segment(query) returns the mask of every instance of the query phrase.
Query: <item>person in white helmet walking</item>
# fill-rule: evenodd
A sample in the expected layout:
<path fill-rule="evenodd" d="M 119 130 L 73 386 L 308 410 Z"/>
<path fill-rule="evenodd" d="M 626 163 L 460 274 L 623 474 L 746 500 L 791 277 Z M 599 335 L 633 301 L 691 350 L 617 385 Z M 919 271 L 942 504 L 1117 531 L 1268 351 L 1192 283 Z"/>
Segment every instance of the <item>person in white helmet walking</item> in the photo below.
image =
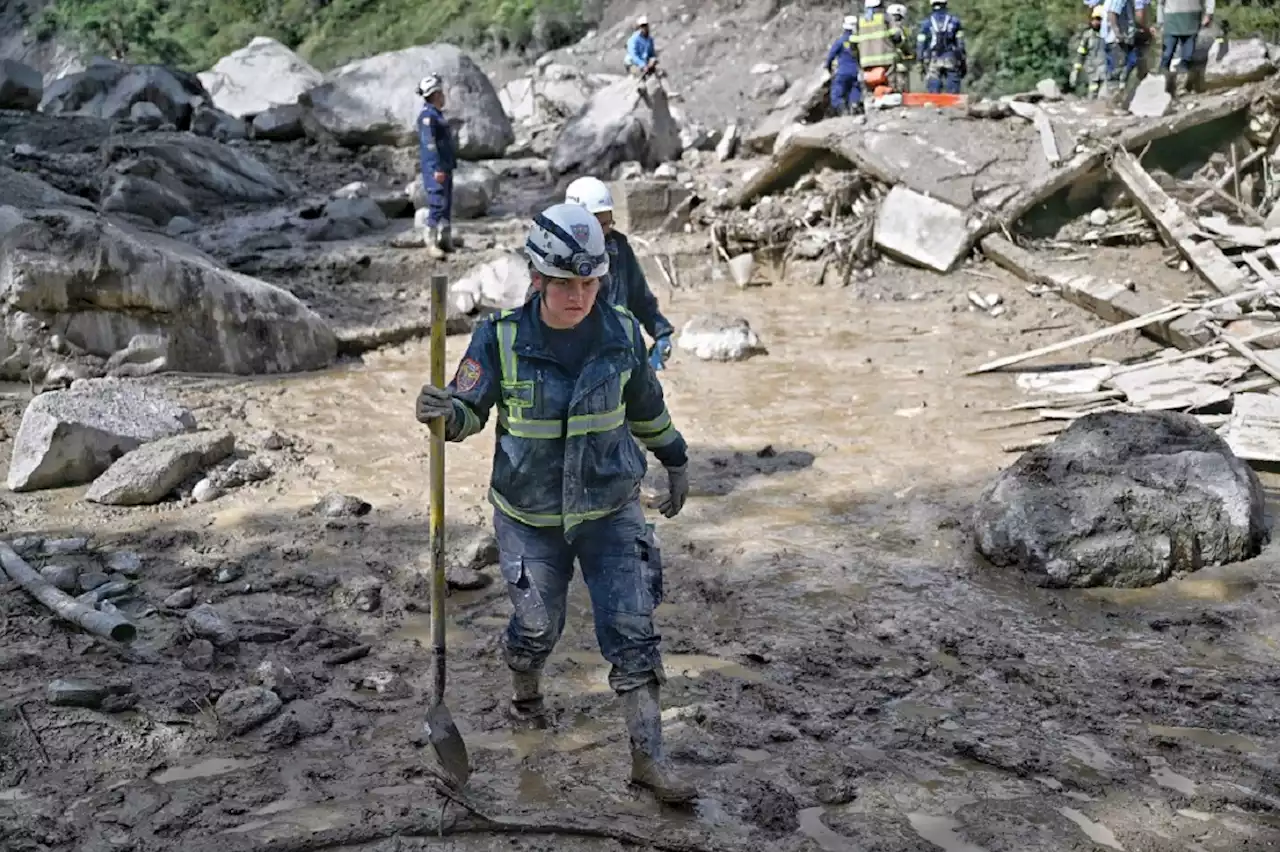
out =
<path fill-rule="evenodd" d="M 896 59 L 893 71 L 890 76 L 890 85 L 893 91 L 903 93 L 910 91 L 910 76 L 911 64 L 914 60 L 915 39 L 907 20 L 908 14 L 907 5 L 900 3 L 893 3 L 886 8 L 890 29 L 898 34 L 898 40 L 895 46 Z"/>
<path fill-rule="evenodd" d="M 647 361 L 639 322 L 625 307 L 608 305 L 598 298 L 601 278 L 610 268 L 604 232 L 596 218 L 579 204 L 552 205 L 532 220 L 525 246 L 536 293 L 525 305 L 490 317 L 478 325 L 453 380 L 445 389 L 425 384 L 417 397 L 416 416 L 423 424 L 444 416 L 447 440 L 460 441 L 483 430 L 490 411 L 497 408 L 496 442 L 489 494 L 500 551 L 500 568 L 514 609 L 502 641 L 504 659 L 512 674 L 511 716 L 520 723 L 547 724 L 541 673 L 565 626 L 568 590 L 577 558 L 591 598 L 597 640 L 603 657 L 612 665 L 608 683 L 622 699 L 630 741 L 631 779 L 664 802 L 682 804 L 697 798 L 697 788 L 678 777 L 666 760 L 662 741 L 660 691 L 665 678 L 653 614 L 664 593 L 660 550 L 638 499 L 646 467 L 645 448 L 666 467 L 668 491 L 657 508 L 668 519 L 679 513 L 688 494 L 687 446 L 668 414 L 659 380 Z"/>
<path fill-rule="evenodd" d="M 859 22 L 857 16 L 849 15 L 844 18 L 841 35 L 831 44 L 824 63 L 831 76 L 829 99 L 832 112 L 837 115 L 862 115 L 863 109 L 862 73 L 859 63 L 857 33 Z"/>
<path fill-rule="evenodd" d="M 655 370 L 662 370 L 671 354 L 674 328 L 661 312 L 656 297 L 649 286 L 635 253 L 626 237 L 614 227 L 612 194 L 607 185 L 596 177 L 577 178 L 567 187 L 565 201 L 582 206 L 595 216 L 604 231 L 606 247 L 610 262 L 609 272 L 602 278 L 600 294 L 608 304 L 625 306 L 637 317 L 654 342 L 650 352 L 650 363 Z"/>
<path fill-rule="evenodd" d="M 445 95 L 441 78 L 434 74 L 421 79 L 416 92 L 425 100 L 417 121 L 423 186 L 427 197 L 427 222 L 426 245 L 432 256 L 438 259 L 453 250 L 451 223 L 453 176 L 457 163 L 455 143 L 448 123 L 444 116 Z"/>

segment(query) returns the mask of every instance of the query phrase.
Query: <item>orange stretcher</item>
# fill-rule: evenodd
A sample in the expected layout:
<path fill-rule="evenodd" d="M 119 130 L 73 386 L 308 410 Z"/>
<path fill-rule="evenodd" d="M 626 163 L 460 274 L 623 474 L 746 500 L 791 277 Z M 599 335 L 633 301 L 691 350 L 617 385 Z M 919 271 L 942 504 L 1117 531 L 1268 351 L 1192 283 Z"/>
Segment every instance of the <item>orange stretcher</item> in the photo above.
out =
<path fill-rule="evenodd" d="M 965 105 L 967 101 L 967 96 L 962 94 L 929 93 L 924 92 L 911 92 L 902 94 L 902 106 L 923 106 L 952 107 Z"/>

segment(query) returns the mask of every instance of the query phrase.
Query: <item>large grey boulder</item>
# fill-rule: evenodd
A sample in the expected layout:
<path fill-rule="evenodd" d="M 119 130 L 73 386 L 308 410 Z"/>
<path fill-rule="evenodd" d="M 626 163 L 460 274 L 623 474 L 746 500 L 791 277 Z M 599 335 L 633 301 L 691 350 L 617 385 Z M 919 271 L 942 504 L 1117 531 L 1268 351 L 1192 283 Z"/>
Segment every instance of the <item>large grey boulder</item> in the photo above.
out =
<path fill-rule="evenodd" d="M 27 65 L 12 59 L 0 59 L 0 109 L 35 111 L 39 106 L 43 93 L 43 81 L 39 72 Z"/>
<path fill-rule="evenodd" d="M 128 381 L 112 379 L 78 381 L 69 390 L 44 393 L 34 398 L 25 411 L 14 442 L 7 480 L 10 490 L 22 492 L 87 483 L 108 469 L 116 459 L 144 444 L 196 429 L 196 422 L 191 413 L 159 393 Z"/>
<path fill-rule="evenodd" d="M 479 310 L 500 310 L 517 307 L 525 302 L 531 283 L 528 261 L 522 253 L 506 252 L 496 258 L 472 267 L 459 279 L 450 285 L 450 291 L 454 306 L 460 313 L 471 314 Z"/>
<path fill-rule="evenodd" d="M 274 39 L 258 36 L 247 45 L 222 58 L 210 69 L 197 75 L 217 107 L 230 115 L 241 118 L 257 116 L 273 107 L 295 104 L 303 93 L 323 83 L 324 76 L 294 52 Z"/>
<path fill-rule="evenodd" d="M 422 77 L 435 73 L 443 78 L 447 102 L 444 110 L 457 140 L 460 158 L 472 160 L 501 157 L 514 138 L 513 130 L 490 80 L 469 56 L 450 44 L 438 43 L 381 54 L 340 67 L 329 74 L 325 83 L 302 95 L 299 102 L 308 107 L 313 124 L 345 146 L 388 144 L 409 145 L 417 142 L 417 119 L 423 103 L 415 91 Z"/>
<path fill-rule="evenodd" d="M 1236 87 L 1248 83 L 1262 80 L 1274 73 L 1277 66 L 1271 49 L 1263 39 L 1258 37 L 1220 42 L 1202 36 L 1197 43 L 1196 60 L 1205 63 L 1197 72 L 1203 75 L 1203 87 L 1208 90 Z"/>
<path fill-rule="evenodd" d="M 128 119 L 134 103 L 145 101 L 156 105 L 169 121 L 180 130 L 188 129 L 195 105 L 209 102 L 209 97 L 196 75 L 159 65 L 130 65 L 99 58 L 92 60 L 85 70 L 56 80 L 46 87 L 40 109 L 47 114 L 85 114 L 107 119 Z"/>
<path fill-rule="evenodd" d="M 683 150 L 679 128 L 672 116 L 665 91 L 656 79 L 641 85 L 631 78 L 624 78 L 598 91 L 583 109 L 562 129 L 550 158 L 551 169 L 556 174 L 593 175 L 607 180 L 617 164 L 636 161 L 651 169 L 662 163 L 679 160 Z"/>
<path fill-rule="evenodd" d="M 185 481 L 226 458 L 234 451 L 235 441 L 231 431 L 219 430 L 186 433 L 160 439 L 131 450 L 118 459 L 103 473 L 94 480 L 84 496 L 87 501 L 109 505 L 131 506 L 157 504 Z"/>
<path fill-rule="evenodd" d="M 0 165 L 0 202 L 22 208 L 41 207 L 63 207 L 93 210 L 95 206 L 87 200 L 64 192 L 30 174 L 17 171 L 6 166 Z"/>
<path fill-rule="evenodd" d="M 336 339 L 324 321 L 289 293 L 259 280 L 227 270 L 189 245 L 156 234 L 146 234 L 80 211 L 62 210 L 23 211 L 0 205 L 0 375 L 8 379 L 27 378 L 29 367 L 41 364 L 54 336 L 90 355 L 105 359 L 126 348 L 141 334 L 167 339 L 166 361 L 169 370 L 245 374 L 291 372 L 325 368 L 336 355 Z"/>
<path fill-rule="evenodd" d="M 305 134 L 305 122 L 306 110 L 302 106 L 295 104 L 272 107 L 254 116 L 251 125 L 253 138 L 271 141 L 290 141 L 303 138 Z"/>
<path fill-rule="evenodd" d="M 623 78 L 619 75 L 587 74 L 574 67 L 557 64 L 550 64 L 535 69 L 530 75 L 509 81 L 499 90 L 499 98 L 504 110 L 514 123 L 540 123 L 561 121 L 571 118 L 584 108 L 596 91 Z"/>
<path fill-rule="evenodd" d="M 1110 412 L 1080 417 L 1051 444 L 1031 450 L 997 477 L 980 497 L 972 515 L 978 551 L 996 566 L 1022 568 L 1039 584 L 1054 587 L 1144 587 L 1208 565 L 1238 561 L 1256 555 L 1269 538 L 1264 492 L 1256 475 L 1217 434 L 1189 415 L 1171 412 L 1122 413 Z"/>
<path fill-rule="evenodd" d="M 293 188 L 271 169 L 249 154 L 212 139 L 182 134 L 149 134 L 114 137 L 104 148 L 110 183 L 103 196 L 102 207 L 105 211 L 134 214 L 164 226 L 174 215 L 188 216 L 230 203 L 267 203 L 283 201 L 293 193 Z"/>

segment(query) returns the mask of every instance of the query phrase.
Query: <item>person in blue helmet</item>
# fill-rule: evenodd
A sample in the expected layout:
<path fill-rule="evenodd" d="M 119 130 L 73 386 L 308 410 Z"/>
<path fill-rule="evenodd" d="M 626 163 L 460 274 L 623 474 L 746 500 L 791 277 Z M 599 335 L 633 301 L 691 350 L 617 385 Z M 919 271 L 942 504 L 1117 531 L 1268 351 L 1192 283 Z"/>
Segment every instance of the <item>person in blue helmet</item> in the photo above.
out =
<path fill-rule="evenodd" d="M 647 359 L 639 322 L 626 308 L 599 300 L 600 280 L 610 269 L 601 223 L 580 204 L 554 204 L 534 218 L 524 245 L 536 293 L 522 306 L 490 317 L 478 325 L 453 380 L 445 389 L 426 384 L 417 396 L 416 415 L 421 423 L 446 417 L 446 439 L 458 442 L 483 430 L 490 411 L 497 408 L 496 444 L 489 493 L 500 554 L 499 564 L 514 609 L 502 641 L 504 658 L 512 674 L 511 717 L 539 725 L 546 718 L 540 673 L 565 628 L 568 589 L 577 559 L 590 594 L 598 644 L 611 669 L 609 683 L 622 700 L 630 740 L 631 782 L 650 789 L 661 802 L 684 804 L 697 798 L 697 788 L 681 779 L 666 760 L 662 742 L 660 689 L 665 679 L 653 614 L 664 593 L 660 551 L 640 505 L 640 484 L 646 472 L 646 448 L 667 468 L 667 492 L 656 508 L 669 519 L 681 511 L 688 493 L 687 446 L 666 409 L 661 386 Z"/>

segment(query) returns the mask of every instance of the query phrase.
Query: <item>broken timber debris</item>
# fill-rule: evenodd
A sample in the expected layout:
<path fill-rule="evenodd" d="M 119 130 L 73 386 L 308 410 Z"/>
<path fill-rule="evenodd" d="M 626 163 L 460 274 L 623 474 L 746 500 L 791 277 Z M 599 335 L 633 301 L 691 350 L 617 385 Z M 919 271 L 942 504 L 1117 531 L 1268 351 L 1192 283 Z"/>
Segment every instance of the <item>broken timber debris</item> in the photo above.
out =
<path fill-rule="evenodd" d="M 1111 165 L 1134 199 L 1144 212 L 1157 226 L 1163 236 L 1176 247 L 1206 280 L 1219 292 L 1225 295 L 1240 293 L 1250 287 L 1242 273 L 1211 240 L 1196 240 L 1201 233 L 1198 226 L 1176 202 L 1166 194 L 1129 151 L 1121 150 L 1115 153 Z"/>

